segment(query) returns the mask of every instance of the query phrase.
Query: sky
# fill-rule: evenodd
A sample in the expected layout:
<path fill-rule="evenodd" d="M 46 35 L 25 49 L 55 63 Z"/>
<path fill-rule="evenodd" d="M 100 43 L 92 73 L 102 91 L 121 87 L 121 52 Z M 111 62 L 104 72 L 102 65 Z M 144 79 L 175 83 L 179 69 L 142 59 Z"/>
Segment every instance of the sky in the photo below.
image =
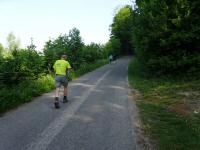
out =
<path fill-rule="evenodd" d="M 109 39 L 110 32 L 109 29 L 110 24 L 112 24 L 114 15 L 118 9 L 125 5 L 131 5 L 133 4 L 132 0 L 0 0 L 0 42 L 5 48 L 7 45 L 7 37 L 9 33 L 13 32 L 16 37 L 20 39 L 20 47 L 24 48 L 31 43 L 31 38 L 33 38 L 33 42 L 36 46 L 38 50 L 41 50 L 46 42 L 50 39 L 49 38 L 53 39 L 57 38 L 61 34 L 68 34 L 71 29 L 75 27 L 80 30 L 80 34 L 85 44 L 88 44 L 92 42 L 99 43 L 106 43 Z"/>

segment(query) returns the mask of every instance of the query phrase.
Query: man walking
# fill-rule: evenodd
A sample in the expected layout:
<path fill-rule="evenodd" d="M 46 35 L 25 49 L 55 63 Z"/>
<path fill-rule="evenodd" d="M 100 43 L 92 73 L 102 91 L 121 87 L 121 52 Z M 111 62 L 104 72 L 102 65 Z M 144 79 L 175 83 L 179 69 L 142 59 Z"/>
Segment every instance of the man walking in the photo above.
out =
<path fill-rule="evenodd" d="M 64 87 L 64 92 L 63 103 L 69 102 L 68 101 L 67 97 L 68 93 L 68 88 L 67 90 L 68 85 L 68 81 L 69 69 L 71 69 L 71 66 L 67 60 L 66 62 L 67 58 L 67 55 L 62 55 L 60 60 L 57 60 L 53 66 L 53 67 L 55 71 L 56 76 L 55 77 L 56 86 L 55 99 L 55 108 L 60 108 L 59 101 L 59 93 L 61 85 L 65 86 Z"/>
<path fill-rule="evenodd" d="M 109 56 L 109 63 L 111 64 L 113 60 L 113 57 L 111 53 Z"/>

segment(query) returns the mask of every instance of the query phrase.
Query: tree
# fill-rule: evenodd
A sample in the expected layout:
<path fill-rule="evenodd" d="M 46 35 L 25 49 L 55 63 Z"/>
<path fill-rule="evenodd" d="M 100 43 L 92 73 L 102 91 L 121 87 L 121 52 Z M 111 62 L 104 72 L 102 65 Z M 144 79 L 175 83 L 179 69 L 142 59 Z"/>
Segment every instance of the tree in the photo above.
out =
<path fill-rule="evenodd" d="M 84 44 L 80 35 L 80 31 L 76 28 L 72 28 L 74 29 L 70 30 L 68 35 L 65 34 L 60 36 L 54 40 L 51 40 L 47 41 L 44 47 L 44 52 L 46 64 L 48 67 L 48 69 L 49 71 L 53 69 L 52 67 L 54 62 L 61 57 L 61 55 L 65 53 L 66 54 L 68 55 L 68 60 L 70 61 L 74 68 L 78 68 L 81 63 L 82 60 L 81 55 L 82 52 L 81 52 L 84 45 Z"/>
<path fill-rule="evenodd" d="M 0 61 L 3 57 L 3 54 L 4 48 L 2 44 L 0 42 Z"/>
<path fill-rule="evenodd" d="M 119 56 L 120 54 L 121 47 L 121 43 L 119 39 L 112 37 L 114 38 L 112 38 L 106 43 L 105 48 L 107 52 L 106 51 L 107 55 L 108 58 L 108 55 L 112 54 L 113 55 Z"/>
<path fill-rule="evenodd" d="M 200 23 L 199 19 L 200 17 L 199 10 L 199 6 L 200 2 L 196 0 L 191 1 L 187 0 L 176 0 L 172 1 L 164 0 L 163 1 L 155 0 L 150 1 L 148 0 L 137 0 L 136 3 L 137 5 L 133 22 L 133 38 L 135 43 L 136 51 L 138 59 L 142 65 L 147 67 L 150 72 L 155 75 L 168 74 L 182 74 L 182 72 L 195 73 L 200 71 L 200 50 L 199 40 L 200 30 Z"/>
<path fill-rule="evenodd" d="M 31 38 L 31 44 L 27 46 L 27 49 L 31 50 L 35 50 L 36 48 L 36 47 L 33 43 L 33 38 Z"/>
<path fill-rule="evenodd" d="M 133 52 L 133 42 L 132 38 L 133 20 L 133 10 L 131 6 L 128 5 L 120 9 L 114 17 L 113 24 L 111 26 L 111 39 L 119 39 L 121 44 L 120 43 L 121 47 L 120 54 L 132 54 Z"/>
<path fill-rule="evenodd" d="M 45 43 L 44 49 L 43 53 L 44 51 L 45 60 L 48 71 L 51 72 L 52 69 L 53 71 L 53 65 L 55 61 L 61 57 L 61 55 L 65 53 L 68 54 L 69 50 L 68 45 L 68 39 L 67 35 L 63 34 L 65 35 L 60 35 L 59 37 L 54 40 L 51 40 L 51 39 Z"/>
<path fill-rule="evenodd" d="M 73 63 L 72 63 L 74 68 L 76 68 L 80 65 L 81 61 L 81 52 L 84 45 L 83 41 L 80 35 L 80 31 L 76 28 L 74 28 L 70 30 L 68 36 L 67 35 L 68 39 L 68 44 L 69 52 L 70 52 L 69 54 L 70 58 Z"/>
<path fill-rule="evenodd" d="M 18 51 L 14 50 L 15 54 L 13 57 L 9 57 L 5 58 L 3 62 L 0 66 L 0 83 L 2 83 L 6 85 L 15 85 L 22 82 L 26 80 L 35 79 L 42 73 L 43 73 L 44 68 L 43 67 L 44 65 L 42 57 L 34 50 L 26 49 L 21 49 Z"/>
<path fill-rule="evenodd" d="M 7 38 L 8 48 L 10 51 L 18 50 L 20 45 L 20 41 L 18 38 L 17 40 L 13 32 L 12 32 L 10 33 L 9 34 Z"/>
<path fill-rule="evenodd" d="M 103 57 L 103 49 L 102 45 L 94 43 L 92 43 L 83 47 L 82 54 L 81 59 L 82 57 L 82 62 L 87 63 L 93 63 L 99 59 L 102 59 Z"/>

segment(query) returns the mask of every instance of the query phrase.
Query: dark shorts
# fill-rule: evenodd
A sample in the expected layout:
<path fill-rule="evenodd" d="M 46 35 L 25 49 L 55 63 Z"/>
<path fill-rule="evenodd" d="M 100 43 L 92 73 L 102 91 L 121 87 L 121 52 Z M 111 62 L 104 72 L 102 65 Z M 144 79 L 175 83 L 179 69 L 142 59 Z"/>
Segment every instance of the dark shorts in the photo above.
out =
<path fill-rule="evenodd" d="M 66 87 L 68 86 L 68 78 L 65 76 L 60 75 L 56 75 L 55 79 L 56 85 L 56 87 L 61 87 L 62 84 L 65 88 Z"/>

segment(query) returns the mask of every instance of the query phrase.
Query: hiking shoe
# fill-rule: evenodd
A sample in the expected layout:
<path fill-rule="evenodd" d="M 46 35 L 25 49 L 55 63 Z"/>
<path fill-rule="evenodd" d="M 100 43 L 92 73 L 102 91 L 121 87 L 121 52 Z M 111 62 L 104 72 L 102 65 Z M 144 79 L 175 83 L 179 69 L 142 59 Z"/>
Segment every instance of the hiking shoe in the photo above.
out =
<path fill-rule="evenodd" d="M 67 103 L 68 101 L 68 99 L 67 98 L 63 98 L 63 103 Z"/>
<path fill-rule="evenodd" d="M 57 101 L 53 104 L 55 104 L 55 108 L 57 109 L 60 108 L 59 102 Z"/>
<path fill-rule="evenodd" d="M 65 103 L 69 102 L 68 99 L 63 99 L 63 103 Z"/>

